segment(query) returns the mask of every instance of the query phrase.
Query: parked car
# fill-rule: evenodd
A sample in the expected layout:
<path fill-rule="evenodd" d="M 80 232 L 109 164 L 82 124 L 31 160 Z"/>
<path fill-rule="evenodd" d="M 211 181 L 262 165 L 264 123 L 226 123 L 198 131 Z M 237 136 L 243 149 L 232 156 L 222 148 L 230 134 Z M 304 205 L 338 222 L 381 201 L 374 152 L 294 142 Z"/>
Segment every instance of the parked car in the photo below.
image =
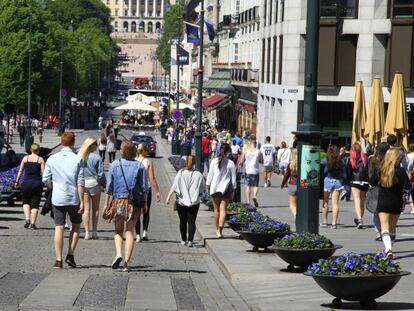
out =
<path fill-rule="evenodd" d="M 155 158 L 156 156 L 157 147 L 157 143 L 151 136 L 145 135 L 141 135 L 137 134 L 139 135 L 134 135 L 131 137 L 131 141 L 136 145 L 143 144 L 145 145 L 148 151 L 148 155 Z"/>

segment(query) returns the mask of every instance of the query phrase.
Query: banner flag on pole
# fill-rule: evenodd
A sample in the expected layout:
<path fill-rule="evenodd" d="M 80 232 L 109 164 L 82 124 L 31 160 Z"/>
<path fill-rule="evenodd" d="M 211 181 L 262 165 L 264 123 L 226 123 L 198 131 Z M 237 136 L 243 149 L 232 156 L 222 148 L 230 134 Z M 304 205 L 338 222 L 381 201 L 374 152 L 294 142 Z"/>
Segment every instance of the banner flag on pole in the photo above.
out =
<path fill-rule="evenodd" d="M 192 43 L 198 45 L 200 44 L 199 31 L 200 26 L 186 22 L 184 22 L 186 27 L 187 41 L 187 43 Z"/>
<path fill-rule="evenodd" d="M 206 21 L 205 22 L 205 23 L 208 34 L 210 42 L 213 42 L 216 35 L 215 28 L 214 30 L 214 25 Z"/>
<path fill-rule="evenodd" d="M 191 16 L 194 11 L 198 5 L 199 5 L 201 0 L 191 0 L 186 4 L 185 11 L 185 20 L 187 20 L 187 21 L 191 19 Z"/>

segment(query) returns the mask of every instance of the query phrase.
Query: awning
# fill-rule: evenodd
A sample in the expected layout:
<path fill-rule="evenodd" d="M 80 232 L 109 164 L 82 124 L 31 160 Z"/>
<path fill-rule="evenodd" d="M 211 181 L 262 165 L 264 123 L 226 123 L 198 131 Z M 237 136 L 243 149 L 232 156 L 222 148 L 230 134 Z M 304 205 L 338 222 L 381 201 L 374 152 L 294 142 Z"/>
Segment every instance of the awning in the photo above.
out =
<path fill-rule="evenodd" d="M 214 95 L 208 98 L 209 99 L 204 100 L 202 105 L 204 110 L 218 104 L 219 103 L 225 99 L 225 97 L 217 95 Z"/>
<path fill-rule="evenodd" d="M 209 78 L 208 81 L 204 83 L 203 88 L 203 89 L 214 90 L 225 90 L 227 91 L 234 90 L 233 86 L 231 84 L 231 72 L 229 71 L 216 71 L 218 72 L 214 72 Z"/>
<path fill-rule="evenodd" d="M 256 113 L 256 107 L 252 105 L 245 105 L 244 104 L 243 109 L 246 111 L 253 114 Z"/>

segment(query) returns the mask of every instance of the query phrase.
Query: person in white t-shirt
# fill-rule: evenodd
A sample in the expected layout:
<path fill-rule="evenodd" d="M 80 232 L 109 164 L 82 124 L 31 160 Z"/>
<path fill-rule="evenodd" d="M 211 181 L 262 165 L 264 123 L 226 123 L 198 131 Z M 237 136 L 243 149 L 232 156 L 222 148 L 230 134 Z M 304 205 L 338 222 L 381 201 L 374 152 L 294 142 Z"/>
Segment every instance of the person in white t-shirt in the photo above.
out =
<path fill-rule="evenodd" d="M 261 152 L 263 156 L 263 162 L 265 170 L 263 175 L 264 179 L 264 187 L 271 187 L 271 177 L 274 167 L 276 152 L 275 146 L 271 144 L 271 138 L 267 135 L 265 142 L 265 143 L 260 149 Z"/>
<path fill-rule="evenodd" d="M 277 160 L 279 164 L 279 167 L 281 174 L 282 181 L 285 173 L 290 161 L 291 150 L 287 147 L 287 145 L 285 141 L 282 141 L 279 149 L 277 155 Z"/>

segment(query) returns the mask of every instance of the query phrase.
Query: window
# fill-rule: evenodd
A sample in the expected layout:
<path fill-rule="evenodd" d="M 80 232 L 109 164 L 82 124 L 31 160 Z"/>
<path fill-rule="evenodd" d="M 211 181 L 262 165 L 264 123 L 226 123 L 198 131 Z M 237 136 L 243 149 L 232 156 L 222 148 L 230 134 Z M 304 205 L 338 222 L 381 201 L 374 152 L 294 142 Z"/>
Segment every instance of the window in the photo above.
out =
<path fill-rule="evenodd" d="M 392 10 L 392 14 L 393 18 L 400 18 L 405 19 L 409 18 L 409 19 L 413 18 L 413 14 L 414 10 L 413 7 L 414 1 L 412 0 L 395 0 L 393 1 Z"/>
<path fill-rule="evenodd" d="M 239 48 L 238 43 L 234 43 L 234 61 L 237 62 L 238 62 L 238 58 L 239 54 L 238 56 L 239 52 Z"/>
<path fill-rule="evenodd" d="M 285 3 L 284 1 L 286 0 L 281 0 L 281 22 L 285 21 L 284 20 L 284 15 Z"/>
<path fill-rule="evenodd" d="M 357 45 L 357 35 L 338 35 L 336 26 L 320 26 L 320 34 L 318 62 L 318 86 L 353 86 L 355 82 L 356 49 Z"/>
<path fill-rule="evenodd" d="M 124 16 L 128 16 L 128 10 L 124 10 Z"/>
<path fill-rule="evenodd" d="M 264 12 L 263 17 L 264 15 L 264 26 L 268 25 L 267 24 L 267 0 L 264 0 L 264 6 L 263 8 Z"/>
<path fill-rule="evenodd" d="M 268 38 L 267 41 L 267 61 L 266 59 L 267 66 L 266 83 L 270 83 L 271 81 L 270 82 L 271 61 L 270 56 L 271 58 L 271 38 Z"/>
<path fill-rule="evenodd" d="M 278 11 L 279 7 L 278 3 L 279 5 L 279 0 L 276 0 L 275 3 L 275 10 L 274 19 L 274 23 L 277 23 L 278 21 Z"/>
<path fill-rule="evenodd" d="M 358 0 L 320 0 L 320 17 L 325 19 L 350 18 L 357 18 L 357 14 Z"/>
<path fill-rule="evenodd" d="M 115 4 L 118 5 L 118 0 L 115 0 Z"/>
<path fill-rule="evenodd" d="M 106 4 L 109 5 L 110 4 L 110 0 L 106 0 Z"/>
<path fill-rule="evenodd" d="M 283 61 L 283 36 L 280 36 L 279 39 L 279 52 L 278 59 L 279 63 L 278 70 L 278 84 L 282 84 L 282 79 Z"/>
<path fill-rule="evenodd" d="M 269 16 L 269 25 L 271 25 L 273 20 L 272 16 L 273 10 L 273 1 L 275 0 L 270 0 Z"/>
<path fill-rule="evenodd" d="M 115 16 L 118 16 L 118 9 L 115 9 Z"/>
<path fill-rule="evenodd" d="M 235 13 L 237 16 L 240 12 L 240 0 L 235 0 Z"/>
<path fill-rule="evenodd" d="M 276 65 L 277 47 L 277 36 L 273 37 L 273 49 L 272 68 L 272 84 L 275 84 L 276 82 Z"/>
<path fill-rule="evenodd" d="M 161 15 L 161 11 L 157 11 L 157 17 L 160 17 Z"/>
<path fill-rule="evenodd" d="M 262 39 L 262 57 L 261 74 L 261 82 L 264 83 L 265 75 L 264 71 L 265 69 L 265 57 L 266 53 L 265 55 L 266 40 L 264 39 Z"/>

